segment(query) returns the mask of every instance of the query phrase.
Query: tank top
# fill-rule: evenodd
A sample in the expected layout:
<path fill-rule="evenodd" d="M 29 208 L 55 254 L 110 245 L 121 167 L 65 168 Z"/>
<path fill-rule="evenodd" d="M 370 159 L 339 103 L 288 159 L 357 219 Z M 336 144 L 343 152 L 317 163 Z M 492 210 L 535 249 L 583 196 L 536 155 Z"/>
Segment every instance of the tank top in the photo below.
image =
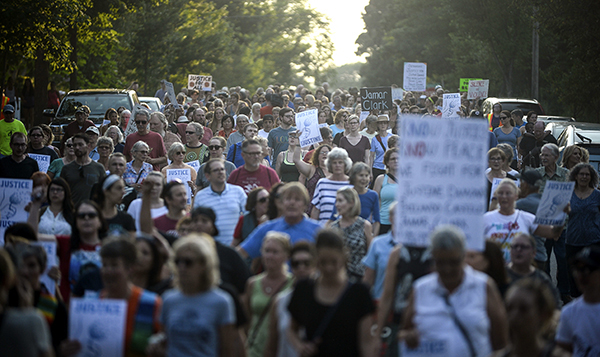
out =
<path fill-rule="evenodd" d="M 312 177 L 306 180 L 305 186 L 307 189 L 309 196 L 310 199 L 312 200 L 314 193 L 317 184 L 320 179 L 325 177 L 325 175 L 323 171 L 320 167 L 317 167 Z M 312 204 L 309 204 L 309 206 L 307 209 L 306 213 L 310 215 L 312 208 Z"/>
<path fill-rule="evenodd" d="M 298 181 L 299 177 L 299 172 L 294 163 L 287 160 L 288 151 L 287 150 L 283 152 L 283 160 L 280 166 L 281 180 L 283 182 L 289 182 Z"/>
<path fill-rule="evenodd" d="M 381 224 L 390 225 L 389 208 L 392 203 L 396 200 L 396 192 L 398 187 L 398 183 L 389 183 L 389 175 L 385 174 L 380 192 L 380 196 L 381 204 L 380 214 Z"/>
<path fill-rule="evenodd" d="M 338 229 L 343 233 L 344 243 L 347 248 L 349 253 L 347 263 L 348 278 L 353 283 L 360 282 L 365 272 L 365 267 L 362 263 L 362 259 L 366 255 L 367 249 L 367 241 L 364 231 L 365 219 L 359 216 L 357 216 L 354 222 L 350 226 L 343 228 L 340 227 L 341 221 L 341 217 L 332 224 L 332 228 Z"/>

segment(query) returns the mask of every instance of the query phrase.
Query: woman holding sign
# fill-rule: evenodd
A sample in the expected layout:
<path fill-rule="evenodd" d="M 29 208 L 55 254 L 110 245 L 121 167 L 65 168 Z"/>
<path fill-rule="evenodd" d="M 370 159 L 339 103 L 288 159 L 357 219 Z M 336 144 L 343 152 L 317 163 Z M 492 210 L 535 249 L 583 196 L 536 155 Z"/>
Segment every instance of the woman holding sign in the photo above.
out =
<path fill-rule="evenodd" d="M 171 160 L 171 164 L 163 168 L 161 171 L 164 177 L 167 177 L 167 170 L 174 169 L 189 169 L 191 173 L 191 183 L 195 184 L 197 176 L 197 171 L 191 166 L 183 162 L 186 152 L 185 146 L 181 142 L 176 142 L 172 144 L 167 153 L 169 160 Z M 188 183 L 192 187 L 190 183 Z"/>
<path fill-rule="evenodd" d="M 518 197 L 519 190 L 515 182 L 511 179 L 505 178 L 499 184 L 494 194 L 498 201 L 499 208 L 484 214 L 484 232 L 485 238 L 499 243 L 504 253 L 505 262 L 510 262 L 510 247 L 514 237 L 521 233 L 540 236 L 549 239 L 557 240 L 564 228 L 564 226 L 539 225 L 534 223 L 535 217 L 533 214 L 523 211 L 515 209 L 515 203 Z"/>

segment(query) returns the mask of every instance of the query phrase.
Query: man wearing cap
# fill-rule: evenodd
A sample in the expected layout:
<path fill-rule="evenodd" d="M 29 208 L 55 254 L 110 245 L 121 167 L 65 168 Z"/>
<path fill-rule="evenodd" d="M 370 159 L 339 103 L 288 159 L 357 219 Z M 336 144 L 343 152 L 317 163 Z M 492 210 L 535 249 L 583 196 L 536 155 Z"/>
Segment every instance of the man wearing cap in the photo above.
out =
<path fill-rule="evenodd" d="M 540 173 L 533 169 L 526 169 L 520 176 L 520 188 L 519 195 L 520 199 L 516 201 L 516 209 L 525 211 L 535 215 L 537 211 L 542 196 L 539 192 L 539 186 L 535 183 L 541 183 L 542 177 Z M 538 268 L 544 271 L 548 258 L 545 246 L 546 239 L 535 235 L 534 236 L 536 243 L 536 249 L 535 260 Z"/>
<path fill-rule="evenodd" d="M 64 153 L 64 144 L 67 139 L 73 136 L 78 133 L 85 133 L 88 127 L 95 126 L 92 121 L 87 119 L 88 115 L 86 110 L 87 106 L 82 106 L 76 109 L 75 116 L 75 120 L 70 123 L 64 128 L 64 132 L 63 136 L 61 140 L 61 147 Z"/>
<path fill-rule="evenodd" d="M 159 134 L 148 130 L 149 125 L 150 113 L 146 110 L 140 110 L 136 112 L 134 120 L 138 131 L 127 136 L 123 152 L 129 162 L 132 160 L 131 149 L 135 143 L 141 140 L 148 144 L 150 151 L 146 161 L 152 165 L 155 171 L 160 171 L 160 165 L 167 164 L 166 151 L 162 136 Z"/>
<path fill-rule="evenodd" d="M 14 119 L 14 115 L 15 109 L 11 104 L 6 104 L 3 109 L 4 116 L 4 120 L 0 120 L 0 157 L 12 155 L 12 150 L 10 146 L 10 142 L 12 134 L 16 132 L 20 132 L 26 135 L 28 135 L 24 125 L 21 121 Z"/>
<path fill-rule="evenodd" d="M 97 142 L 100 134 L 98 129 L 95 125 L 86 129 L 85 135 L 87 136 L 89 140 L 89 145 L 88 143 L 89 149 L 90 151 L 89 156 L 92 160 L 97 161 L 100 157 L 100 156 L 97 150 Z"/>
<path fill-rule="evenodd" d="M 3 178 L 26 179 L 30 179 L 33 173 L 39 171 L 38 162 L 26 155 L 27 145 L 27 138 L 25 134 L 20 132 L 15 132 L 11 137 L 9 142 L 11 149 L 11 155 L 0 158 L 0 177 Z"/>
<path fill-rule="evenodd" d="M 87 135 L 79 133 L 73 136 L 73 143 L 76 159 L 63 167 L 60 177 L 65 179 L 71 188 L 72 199 L 75 206 L 80 202 L 86 199 L 90 199 L 91 192 L 94 185 L 102 180 L 106 175 L 105 169 L 103 165 L 92 160 L 89 156 L 89 139 Z"/>
<path fill-rule="evenodd" d="M 582 292 L 582 296 L 569 303 L 562 309 L 556 335 L 557 345 L 570 352 L 575 356 L 600 356 L 600 246 L 591 246 L 583 249 L 576 257 L 574 261 L 574 277 L 578 287 Z"/>

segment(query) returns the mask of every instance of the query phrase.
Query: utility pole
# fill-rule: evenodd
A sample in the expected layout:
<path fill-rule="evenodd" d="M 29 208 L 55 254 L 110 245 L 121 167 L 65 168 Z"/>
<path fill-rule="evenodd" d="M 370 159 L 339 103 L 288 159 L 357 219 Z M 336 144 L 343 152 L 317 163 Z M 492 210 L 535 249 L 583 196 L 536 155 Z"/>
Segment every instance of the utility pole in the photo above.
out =
<path fill-rule="evenodd" d="M 533 23 L 532 44 L 532 70 L 531 95 L 532 99 L 539 99 L 539 31 L 539 23 L 536 19 L 537 13 L 537 6 L 533 6 L 533 17 L 535 22 Z"/>

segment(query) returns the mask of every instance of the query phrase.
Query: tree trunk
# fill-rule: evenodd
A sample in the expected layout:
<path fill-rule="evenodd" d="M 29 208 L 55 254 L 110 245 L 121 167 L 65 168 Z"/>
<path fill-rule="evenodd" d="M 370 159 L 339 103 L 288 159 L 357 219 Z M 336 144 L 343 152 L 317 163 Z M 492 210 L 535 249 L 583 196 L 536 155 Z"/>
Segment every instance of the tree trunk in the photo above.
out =
<path fill-rule="evenodd" d="M 43 116 L 43 111 L 46 107 L 48 99 L 49 68 L 49 64 L 45 59 L 45 52 L 41 49 L 36 50 L 36 56 L 34 74 L 35 81 L 34 90 L 34 125 L 38 125 L 42 123 L 48 124 L 48 119 Z"/>
<path fill-rule="evenodd" d="M 69 28 L 69 41 L 72 47 L 72 51 L 70 55 L 70 59 L 74 67 L 73 71 L 70 75 L 70 90 L 74 90 L 79 89 L 78 80 L 77 56 L 78 46 L 77 28 L 75 22 Z"/>

